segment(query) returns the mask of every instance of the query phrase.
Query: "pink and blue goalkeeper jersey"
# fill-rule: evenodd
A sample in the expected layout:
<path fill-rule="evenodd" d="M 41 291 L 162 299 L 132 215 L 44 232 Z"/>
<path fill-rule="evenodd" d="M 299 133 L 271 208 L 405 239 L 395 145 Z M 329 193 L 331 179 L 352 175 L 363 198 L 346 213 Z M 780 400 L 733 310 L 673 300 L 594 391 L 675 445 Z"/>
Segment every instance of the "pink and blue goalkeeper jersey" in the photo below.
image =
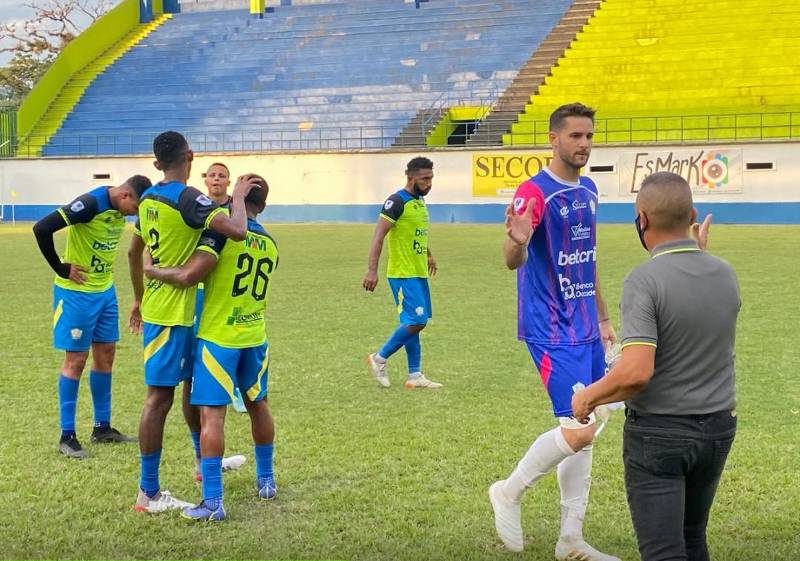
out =
<path fill-rule="evenodd" d="M 598 198 L 597 187 L 591 179 L 581 176 L 578 183 L 563 181 L 546 169 L 518 187 L 514 197 L 515 212 L 523 214 L 529 200 L 535 205 L 532 218 L 535 230 L 528 248 L 528 260 L 518 271 L 518 338 L 531 343 L 551 345 L 575 345 L 591 342 L 599 337 L 598 321 L 595 297 L 596 267 L 596 214 Z"/>

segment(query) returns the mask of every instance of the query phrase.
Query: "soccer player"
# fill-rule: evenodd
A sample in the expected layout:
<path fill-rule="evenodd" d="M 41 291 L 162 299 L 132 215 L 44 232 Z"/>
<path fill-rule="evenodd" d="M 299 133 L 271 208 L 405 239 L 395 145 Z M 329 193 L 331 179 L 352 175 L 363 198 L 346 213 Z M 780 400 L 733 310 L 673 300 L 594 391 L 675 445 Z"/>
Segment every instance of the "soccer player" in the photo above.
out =
<path fill-rule="evenodd" d="M 223 162 L 214 162 L 208 168 L 205 174 L 204 182 L 209 196 L 216 204 L 226 208 L 230 208 L 230 197 L 228 194 L 228 188 L 230 185 L 230 172 L 228 167 Z M 201 282 L 197 288 L 197 302 L 195 316 L 195 323 L 196 327 L 201 314 L 204 294 L 204 288 Z M 247 412 L 242 399 L 238 386 L 235 386 L 232 404 L 235 410 L 240 413 Z M 189 404 L 188 391 L 188 386 L 184 385 L 184 391 L 185 395 L 184 404 Z"/>
<path fill-rule="evenodd" d="M 54 316 L 53 321 L 54 347 L 66 352 L 58 384 L 61 431 L 59 451 L 68 457 L 81 459 L 87 457 L 75 433 L 76 407 L 80 380 L 91 348 L 92 362 L 89 380 L 94 409 L 94 426 L 91 437 L 92 442 L 100 443 L 136 441 L 111 427 L 112 370 L 116 346 L 119 339 L 118 308 L 113 276 L 113 269 L 126 216 L 137 214 L 139 197 L 151 184 L 148 178 L 136 174 L 118 186 L 96 188 L 38 221 L 33 228 L 40 251 L 56 274 L 54 285 Z M 64 228 L 68 228 L 64 263 L 59 257 L 54 247 L 53 234 Z"/>
<path fill-rule="evenodd" d="M 260 186 L 250 191 L 245 201 L 248 218 L 248 234 L 245 242 L 233 242 L 212 231 L 205 231 L 193 256 L 183 267 L 161 268 L 146 262 L 145 273 L 148 277 L 180 287 L 188 287 L 203 279 L 205 284 L 205 308 L 201 317 L 194 357 L 192 392 L 192 404 L 200 406 L 201 415 L 202 479 L 203 499 L 199 505 L 184 510 L 184 517 L 198 520 L 221 521 L 226 517 L 223 501 L 222 468 L 226 406 L 233 398 L 233 389 L 238 386 L 246 389 L 245 402 L 250 418 L 255 447 L 257 480 L 256 485 L 260 498 L 267 500 L 274 499 L 277 492 L 272 465 L 274 434 L 274 424 L 267 402 L 269 351 L 266 335 L 265 311 L 271 278 L 278 264 L 277 244 L 256 220 L 257 215 L 265 209 L 268 187 L 264 179 L 254 175 Z"/>
<path fill-rule="evenodd" d="M 571 404 L 572 393 L 601 378 L 606 372 L 604 349 L 616 340 L 601 293 L 596 267 L 596 218 L 598 191 L 591 179 L 580 175 L 590 156 L 594 124 L 594 110 L 575 102 L 556 109 L 550 117 L 550 141 L 554 152 L 550 166 L 519 186 L 506 212 L 506 238 L 503 249 L 506 265 L 517 270 L 518 300 L 518 337 L 526 343 L 550 398 L 559 426 L 539 436 L 507 479 L 495 482 L 489 489 L 497 533 L 507 548 L 513 551 L 523 551 L 520 502 L 525 491 L 556 467 L 561 494 L 561 532 L 554 552 L 558 560 L 620 561 L 594 549 L 583 540 L 582 527 L 588 499 L 596 421 L 593 414 L 586 425 L 574 419 Z"/>
<path fill-rule="evenodd" d="M 403 346 L 406 350 L 409 374 L 405 384 L 405 388 L 439 388 L 443 385 L 427 379 L 421 371 L 421 356 L 420 333 L 425 327 L 432 314 L 428 277 L 437 274 L 437 265 L 428 245 L 429 214 L 423 198 L 432 189 L 433 173 L 433 161 L 423 157 L 416 157 L 407 164 L 405 187 L 389 197 L 383 204 L 369 251 L 368 270 L 361 285 L 368 291 L 373 292 L 377 284 L 377 271 L 384 240 L 388 236 L 389 251 L 387 277 L 399 312 L 400 325 L 385 344 L 376 352 L 369 355 L 367 361 L 373 376 L 381 387 L 390 387 L 387 369 L 387 360 Z"/>
<path fill-rule="evenodd" d="M 143 326 L 144 342 L 144 366 L 147 395 L 140 422 L 139 435 L 141 458 L 140 490 L 135 507 L 137 511 L 153 513 L 191 506 L 160 489 L 159 470 L 165 420 L 173 401 L 175 386 L 190 378 L 192 351 L 194 340 L 192 329 L 196 287 L 177 288 L 151 279 L 144 288 L 142 280 L 142 253 L 145 245 L 155 263 L 167 267 L 183 265 L 192 254 L 204 229 L 211 229 L 235 240 L 242 241 L 248 232 L 244 198 L 255 183 L 241 177 L 233 191 L 230 216 L 203 193 L 185 184 L 190 175 L 193 155 L 184 136 L 170 130 L 159 135 L 154 141 L 155 166 L 164 173 L 164 179 L 146 191 L 140 200 L 138 229 L 129 251 L 129 258 L 135 301 L 131 317 L 131 329 L 138 332 Z M 186 420 L 193 432 L 192 420 L 187 416 Z"/>

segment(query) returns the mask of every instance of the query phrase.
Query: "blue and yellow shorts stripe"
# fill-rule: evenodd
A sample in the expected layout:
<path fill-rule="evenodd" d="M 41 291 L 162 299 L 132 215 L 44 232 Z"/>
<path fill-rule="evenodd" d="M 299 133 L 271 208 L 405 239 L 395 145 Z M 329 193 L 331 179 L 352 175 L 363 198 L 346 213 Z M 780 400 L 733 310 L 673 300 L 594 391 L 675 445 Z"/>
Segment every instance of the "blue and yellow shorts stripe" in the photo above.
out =
<path fill-rule="evenodd" d="M 144 347 L 144 361 L 145 383 L 149 386 L 174 387 L 191 377 L 192 355 L 194 343 L 193 326 L 164 326 L 145 322 L 143 331 Z"/>
<path fill-rule="evenodd" d="M 432 316 L 432 307 L 428 279 L 419 277 L 405 278 L 393 278 L 389 277 L 388 281 L 393 294 L 401 325 L 425 325 Z"/>
<path fill-rule="evenodd" d="M 73 352 L 88 351 L 93 343 L 114 343 L 119 340 L 118 305 L 115 290 L 113 286 L 102 292 L 86 292 L 67 289 L 54 284 L 53 299 L 53 344 L 56 349 Z"/>
<path fill-rule="evenodd" d="M 191 405 L 223 406 L 232 403 L 234 388 L 238 387 L 242 395 L 250 401 L 259 401 L 266 396 L 268 389 L 269 361 L 269 348 L 268 343 L 254 347 L 242 348 L 232 348 L 224 347 L 203 339 L 198 339 L 195 348 L 191 397 Z"/>

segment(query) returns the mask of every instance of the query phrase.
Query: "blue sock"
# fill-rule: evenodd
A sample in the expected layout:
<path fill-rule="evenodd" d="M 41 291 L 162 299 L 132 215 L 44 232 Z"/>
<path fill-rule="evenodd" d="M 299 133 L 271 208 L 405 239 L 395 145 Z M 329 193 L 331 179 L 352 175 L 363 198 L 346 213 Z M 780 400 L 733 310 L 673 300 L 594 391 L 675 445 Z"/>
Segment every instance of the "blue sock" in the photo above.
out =
<path fill-rule="evenodd" d="M 60 421 L 62 434 L 62 438 L 67 438 L 71 436 L 75 436 L 75 429 L 76 407 L 80 382 L 81 381 L 68 378 L 61 374 L 59 378 L 58 386 L 58 390 L 60 413 Z"/>
<path fill-rule="evenodd" d="M 222 457 L 203 457 L 201 461 L 202 485 L 202 491 L 203 499 L 208 507 L 212 509 L 218 508 L 222 501 L 223 493 Z"/>
<path fill-rule="evenodd" d="M 201 432 L 189 432 L 192 439 L 196 457 L 197 459 L 201 459 L 200 436 Z"/>
<path fill-rule="evenodd" d="M 407 356 L 409 374 L 421 372 L 421 353 L 420 334 L 417 333 L 407 340 L 405 344 L 405 348 Z"/>
<path fill-rule="evenodd" d="M 262 480 L 274 478 L 273 467 L 273 460 L 274 444 L 257 444 L 255 447 L 256 473 L 259 484 L 262 485 Z"/>
<path fill-rule="evenodd" d="M 160 490 L 159 477 L 159 471 L 161 454 L 161 450 L 150 454 L 141 454 L 141 463 L 140 488 L 151 498 L 157 494 Z"/>
<path fill-rule="evenodd" d="M 378 354 L 385 359 L 387 359 L 400 349 L 408 340 L 412 336 L 407 327 L 407 326 L 401 324 L 395 331 L 385 345 L 380 349 Z"/>
<path fill-rule="evenodd" d="M 112 380 L 110 372 L 101 372 L 92 370 L 90 373 L 90 387 L 93 401 L 94 413 L 94 426 L 98 428 L 106 428 L 110 426 L 111 412 L 111 382 Z"/>

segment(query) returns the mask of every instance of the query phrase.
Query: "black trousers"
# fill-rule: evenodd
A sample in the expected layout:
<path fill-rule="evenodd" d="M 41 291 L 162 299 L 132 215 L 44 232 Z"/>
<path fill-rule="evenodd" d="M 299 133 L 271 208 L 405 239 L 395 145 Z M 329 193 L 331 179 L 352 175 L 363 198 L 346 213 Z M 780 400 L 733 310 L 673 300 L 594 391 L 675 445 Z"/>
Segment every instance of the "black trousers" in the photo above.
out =
<path fill-rule="evenodd" d="M 736 417 L 729 410 L 705 415 L 647 415 L 628 410 L 624 431 L 623 452 L 627 497 L 637 538 L 642 561 L 709 561 L 706 539 L 706 530 L 709 514 L 720 478 L 736 433 Z"/>

